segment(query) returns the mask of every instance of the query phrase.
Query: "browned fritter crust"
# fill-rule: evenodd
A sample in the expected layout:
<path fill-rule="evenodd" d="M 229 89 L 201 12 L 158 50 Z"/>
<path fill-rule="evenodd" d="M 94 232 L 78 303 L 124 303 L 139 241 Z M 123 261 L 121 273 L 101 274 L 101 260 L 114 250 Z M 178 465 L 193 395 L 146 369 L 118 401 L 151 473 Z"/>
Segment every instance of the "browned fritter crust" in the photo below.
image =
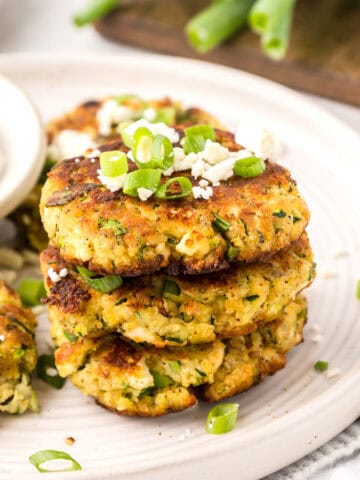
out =
<path fill-rule="evenodd" d="M 307 303 L 305 297 L 300 296 L 284 310 L 281 317 L 272 323 L 262 327 L 255 332 L 245 337 L 238 337 L 227 341 L 225 357 L 222 365 L 216 373 L 214 382 L 203 386 L 200 391 L 200 395 L 207 401 L 216 402 L 233 396 L 250 388 L 286 366 L 286 353 L 303 341 L 303 330 L 307 317 Z"/>
<path fill-rule="evenodd" d="M 66 263 L 61 257 L 58 249 L 50 247 L 41 254 L 41 264 L 48 296 L 45 301 L 49 306 L 49 318 L 51 322 L 51 333 L 56 344 L 61 345 L 69 336 L 99 336 L 116 331 L 136 342 L 146 342 L 157 346 L 195 344 L 212 341 L 217 337 L 225 338 L 238 335 L 244 335 L 258 328 L 259 324 L 271 321 L 294 299 L 297 294 L 311 283 L 315 275 L 312 253 L 307 236 L 303 234 L 294 244 L 273 256 L 265 262 L 257 262 L 250 265 L 237 265 L 225 271 L 193 277 L 180 276 L 172 279 L 162 272 L 135 278 L 124 278 L 123 285 L 109 293 L 104 294 L 91 288 L 71 264 Z M 50 266 L 58 273 L 65 268 L 69 272 L 67 276 L 54 284 L 48 276 Z M 180 289 L 177 295 L 162 292 L 168 280 L 176 283 Z"/>
<path fill-rule="evenodd" d="M 220 270 L 229 267 L 229 249 L 231 249 L 231 261 L 250 262 L 280 250 L 300 237 L 309 220 L 309 211 L 288 171 L 277 164 L 267 162 L 266 171 L 257 177 L 246 179 L 234 176 L 227 182 L 213 188 L 213 195 L 209 200 L 195 199 L 192 195 L 175 201 L 166 201 L 152 198 L 144 203 L 137 198 L 126 196 L 122 191 L 112 192 L 104 187 L 98 180 L 99 158 L 92 162 L 83 156 L 77 164 L 73 159 L 64 162 L 52 170 L 43 189 L 41 204 L 41 215 L 51 243 L 59 247 L 63 258 L 72 263 L 84 265 L 92 271 L 130 276 L 136 276 L 167 268 L 170 274 L 197 274 Z M 229 132 L 217 131 L 217 140 L 234 150 L 240 149 Z M 117 220 L 125 233 L 121 234 L 110 228 L 100 228 L 103 220 Z M 226 232 L 221 232 L 214 226 L 215 214 L 232 224 Z M 126 147 L 119 142 L 99 150 L 117 149 L 127 151 Z M 181 174 L 189 177 L 193 185 L 198 185 L 199 181 L 190 176 L 189 171 Z M 130 170 L 136 168 L 131 162 Z"/>

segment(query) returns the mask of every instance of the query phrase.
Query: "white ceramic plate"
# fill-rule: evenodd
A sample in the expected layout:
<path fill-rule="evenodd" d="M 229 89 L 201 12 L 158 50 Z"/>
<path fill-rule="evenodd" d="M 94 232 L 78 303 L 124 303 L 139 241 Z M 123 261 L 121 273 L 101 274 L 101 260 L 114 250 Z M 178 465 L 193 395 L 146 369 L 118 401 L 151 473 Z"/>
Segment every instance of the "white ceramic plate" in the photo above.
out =
<path fill-rule="evenodd" d="M 22 91 L 11 82 L 0 75 L 0 219 L 12 211 L 27 195 L 37 180 L 44 161 L 46 142 L 42 124 L 38 115 L 31 102 Z"/>
<path fill-rule="evenodd" d="M 359 140 L 356 134 L 339 121 L 291 91 L 265 80 L 227 68 L 179 58 L 148 56 L 133 58 L 113 57 L 103 58 L 18 56 L 1 58 L 0 70 L 19 83 L 33 98 L 46 120 L 83 100 L 112 93 L 133 92 L 146 96 L 166 94 L 209 109 L 232 127 L 240 117 L 252 117 L 271 126 L 284 142 L 286 149 L 282 162 L 291 169 L 312 210 L 310 233 L 319 267 L 318 279 L 308 293 L 310 311 L 305 343 L 290 354 L 287 368 L 262 384 L 236 398 L 241 405 L 239 419 L 234 432 L 220 436 L 210 436 L 203 431 L 208 405 L 204 403 L 186 412 L 157 419 L 140 419 L 119 417 L 98 407 L 69 384 L 59 393 L 37 382 L 42 410 L 40 415 L 30 414 L 20 417 L 2 416 L 0 444 L 2 479 L 39 479 L 38 474 L 26 459 L 33 451 L 50 448 L 68 451 L 81 463 L 84 471 L 65 474 L 42 474 L 41 478 L 102 480 L 109 479 L 217 479 L 221 478 L 249 480 L 259 478 L 292 462 L 319 447 L 355 420 L 360 413 L 360 362 L 359 358 L 360 322 L 360 302 L 356 300 L 356 282 L 360 274 L 360 253 L 358 168 Z M 340 368 L 341 376 L 331 382 L 312 368 L 318 359 L 329 361 L 332 368 Z M 311 324 L 317 324 L 323 336 L 322 343 L 316 344 L 311 341 Z M 39 340 L 47 338 L 47 324 L 43 317 L 39 331 Z M 77 440 L 72 447 L 65 446 L 64 440 L 69 435 Z"/>

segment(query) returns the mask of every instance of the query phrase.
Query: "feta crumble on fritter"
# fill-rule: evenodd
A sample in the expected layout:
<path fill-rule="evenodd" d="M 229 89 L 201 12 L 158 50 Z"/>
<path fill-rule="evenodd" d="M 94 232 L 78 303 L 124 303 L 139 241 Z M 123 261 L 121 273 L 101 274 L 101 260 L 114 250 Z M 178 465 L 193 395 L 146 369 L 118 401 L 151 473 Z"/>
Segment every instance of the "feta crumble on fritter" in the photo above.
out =
<path fill-rule="evenodd" d="M 70 158 L 78 156 L 83 154 L 83 152 L 90 148 L 95 148 L 96 145 L 91 136 L 86 133 L 79 132 L 74 130 L 63 130 L 54 138 L 53 143 L 48 146 L 48 155 L 52 160 L 56 161 L 60 161 L 66 158 Z"/>

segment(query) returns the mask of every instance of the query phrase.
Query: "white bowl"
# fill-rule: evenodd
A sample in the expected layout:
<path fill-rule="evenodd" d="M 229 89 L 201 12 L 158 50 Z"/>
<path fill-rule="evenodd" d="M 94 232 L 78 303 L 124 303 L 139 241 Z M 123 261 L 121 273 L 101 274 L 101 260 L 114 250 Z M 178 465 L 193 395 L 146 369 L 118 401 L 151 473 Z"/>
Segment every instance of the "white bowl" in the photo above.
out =
<path fill-rule="evenodd" d="M 18 206 L 30 191 L 38 178 L 45 159 L 46 145 L 45 133 L 39 116 L 34 106 L 24 93 L 5 77 L 0 76 L 0 198 L 0 218 L 2 218 Z"/>

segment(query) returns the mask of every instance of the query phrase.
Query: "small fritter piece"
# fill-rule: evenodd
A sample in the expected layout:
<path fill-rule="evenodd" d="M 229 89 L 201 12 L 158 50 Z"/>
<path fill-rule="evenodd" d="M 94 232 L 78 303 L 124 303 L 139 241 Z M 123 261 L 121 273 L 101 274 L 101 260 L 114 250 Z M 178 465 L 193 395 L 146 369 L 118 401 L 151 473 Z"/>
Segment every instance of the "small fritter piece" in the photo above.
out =
<path fill-rule="evenodd" d="M 250 388 L 268 376 L 285 367 L 286 363 L 286 353 L 303 340 L 303 328 L 306 321 L 307 311 L 306 298 L 299 296 L 296 301 L 290 304 L 279 319 L 261 328 L 257 331 L 244 337 L 239 337 L 231 339 L 226 342 L 226 351 L 223 363 L 215 375 L 215 381 L 210 385 L 206 385 L 202 390 L 202 395 L 207 401 L 215 402 L 232 396 Z"/>
<path fill-rule="evenodd" d="M 213 195 L 209 200 L 195 199 L 193 195 L 175 200 L 159 200 L 155 196 L 144 202 L 137 198 L 128 196 L 121 191 L 111 192 L 98 180 L 99 158 L 92 162 L 89 158 L 83 157 L 78 162 L 73 159 L 63 162 L 51 171 L 43 189 L 40 209 L 43 222 L 51 243 L 59 248 L 64 259 L 71 263 L 85 265 L 93 272 L 134 276 L 154 272 L 167 267 L 169 274 L 199 274 L 229 268 L 229 262 L 254 261 L 279 251 L 300 237 L 309 220 L 309 211 L 288 171 L 281 166 L 268 162 L 264 173 L 254 178 L 245 179 L 235 176 L 218 186 L 213 187 Z M 234 142 L 232 133 L 217 131 L 217 141 L 234 151 L 242 148 Z M 225 232 L 219 230 L 214 222 L 219 217 L 230 224 Z M 114 143 L 99 149 L 104 150 L 118 149 L 128 151 L 122 143 Z M 194 186 L 200 184 L 188 172 L 181 172 L 189 177 Z M 136 167 L 130 162 L 130 171 Z"/>
<path fill-rule="evenodd" d="M 30 378 L 31 374 L 35 368 L 37 359 L 35 343 L 34 342 L 34 332 L 36 325 L 36 320 L 30 309 L 26 309 L 22 307 L 21 302 L 18 296 L 15 292 L 0 281 L 0 412 L 15 414 L 23 413 L 27 410 L 38 411 L 38 403 L 36 393 L 31 389 Z"/>
<path fill-rule="evenodd" d="M 147 416 L 157 416 L 189 408 L 197 401 L 192 388 L 212 381 L 224 358 L 224 344 L 220 341 L 195 347 L 164 349 L 149 348 L 130 345 L 118 336 L 112 335 L 97 340 L 83 339 L 75 343 L 66 343 L 55 352 L 56 365 L 61 376 L 70 376 L 71 382 L 87 395 L 91 395 L 102 405 L 121 414 Z"/>
<path fill-rule="evenodd" d="M 259 323 L 272 321 L 295 297 L 302 290 L 310 284 L 314 276 L 312 253 L 306 233 L 296 243 L 265 261 L 249 265 L 237 265 L 226 271 L 194 277 L 168 277 L 163 272 L 134 278 L 125 278 L 122 286 L 109 293 L 101 293 L 90 287 L 73 266 L 63 262 L 56 247 L 50 247 L 41 254 L 41 265 L 48 293 L 49 317 L 51 321 L 51 334 L 57 346 L 73 338 L 88 336 L 99 336 L 115 331 L 138 344 L 144 342 L 160 347 L 211 342 L 217 337 L 228 337 L 246 334 L 258 328 Z M 47 273 L 51 267 L 56 273 L 64 269 L 69 272 L 67 276 L 54 284 Z"/>

